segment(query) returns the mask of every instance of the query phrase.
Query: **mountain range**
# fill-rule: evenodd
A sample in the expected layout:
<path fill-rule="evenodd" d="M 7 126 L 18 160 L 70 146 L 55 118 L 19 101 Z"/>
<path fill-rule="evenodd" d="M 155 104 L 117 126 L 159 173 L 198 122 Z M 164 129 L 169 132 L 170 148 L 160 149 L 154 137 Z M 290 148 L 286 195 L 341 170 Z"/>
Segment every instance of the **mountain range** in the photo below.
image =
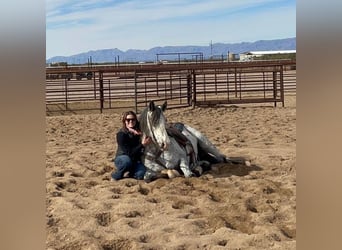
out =
<path fill-rule="evenodd" d="M 262 51 L 285 50 L 296 50 L 296 37 L 293 38 L 289 38 L 272 40 L 261 40 L 254 42 L 246 42 L 226 44 L 222 43 L 214 43 L 207 46 L 175 46 L 155 47 L 148 50 L 144 50 L 130 49 L 126 51 L 122 51 L 116 48 L 112 49 L 103 49 L 91 51 L 70 56 L 58 56 L 52 57 L 46 60 L 46 63 L 66 62 L 69 64 L 81 64 L 90 62 L 94 63 L 125 62 L 157 61 L 157 54 L 174 53 L 183 53 L 185 54 L 165 55 L 159 55 L 158 59 L 167 60 L 176 60 L 180 55 L 182 60 L 185 59 L 190 59 L 198 53 L 202 53 L 204 59 L 212 57 L 226 57 L 228 53 L 234 54 L 238 54 L 250 51 Z"/>

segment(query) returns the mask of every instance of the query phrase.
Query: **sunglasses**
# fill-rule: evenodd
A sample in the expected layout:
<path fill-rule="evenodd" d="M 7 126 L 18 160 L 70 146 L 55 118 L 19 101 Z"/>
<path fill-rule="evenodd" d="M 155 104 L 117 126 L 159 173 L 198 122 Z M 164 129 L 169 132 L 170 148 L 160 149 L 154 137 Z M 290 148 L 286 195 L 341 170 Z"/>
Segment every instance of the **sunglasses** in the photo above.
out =
<path fill-rule="evenodd" d="M 124 119 L 128 122 L 132 122 L 137 120 L 133 118 L 132 118 L 128 118 Z"/>

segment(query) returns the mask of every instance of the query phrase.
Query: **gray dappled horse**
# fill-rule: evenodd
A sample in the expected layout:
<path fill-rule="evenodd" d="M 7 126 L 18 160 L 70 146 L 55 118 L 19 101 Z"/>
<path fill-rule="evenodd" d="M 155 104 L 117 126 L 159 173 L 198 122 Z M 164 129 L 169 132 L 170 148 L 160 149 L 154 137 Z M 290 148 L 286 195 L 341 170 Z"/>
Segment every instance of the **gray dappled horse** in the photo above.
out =
<path fill-rule="evenodd" d="M 161 173 L 167 174 L 168 178 L 179 176 L 179 172 L 175 170 L 179 168 L 185 177 L 189 177 L 202 174 L 202 169 L 201 165 L 207 166 L 213 163 L 225 162 L 226 158 L 219 151 L 201 132 L 185 124 L 178 123 L 178 128 L 171 128 L 167 122 L 163 112 L 166 110 L 167 105 L 166 101 L 162 106 L 156 106 L 152 100 L 147 107 L 142 112 L 139 117 L 140 128 L 143 133 L 143 137 L 149 136 L 152 140 L 152 143 L 146 145 L 142 159 L 143 163 L 147 169 L 145 176 L 145 181 L 150 181 L 157 178 L 162 177 Z M 184 135 L 188 141 L 179 142 L 179 138 L 184 139 Z M 170 136 L 170 131 L 174 131 L 173 136 Z M 203 156 L 202 158 L 199 153 Z"/>

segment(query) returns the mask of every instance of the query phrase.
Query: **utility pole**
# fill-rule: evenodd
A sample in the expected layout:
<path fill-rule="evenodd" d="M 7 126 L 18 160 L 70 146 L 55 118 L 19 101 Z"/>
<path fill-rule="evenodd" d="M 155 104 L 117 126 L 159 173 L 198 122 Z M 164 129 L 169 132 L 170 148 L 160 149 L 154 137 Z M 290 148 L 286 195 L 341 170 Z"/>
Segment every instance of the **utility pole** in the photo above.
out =
<path fill-rule="evenodd" d="M 92 67 L 92 57 L 91 55 L 88 59 L 88 67 Z"/>
<path fill-rule="evenodd" d="M 212 58 L 212 39 L 210 43 L 211 55 L 211 60 Z"/>

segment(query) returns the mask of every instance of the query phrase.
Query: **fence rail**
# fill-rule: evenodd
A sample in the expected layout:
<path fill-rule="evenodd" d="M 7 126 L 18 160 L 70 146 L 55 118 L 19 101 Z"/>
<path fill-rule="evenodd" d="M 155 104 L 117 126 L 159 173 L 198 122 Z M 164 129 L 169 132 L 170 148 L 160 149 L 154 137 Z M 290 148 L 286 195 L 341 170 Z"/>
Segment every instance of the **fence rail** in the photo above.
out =
<path fill-rule="evenodd" d="M 284 93 L 296 92 L 296 77 L 295 62 L 273 62 L 244 63 L 226 63 L 167 65 L 148 65 L 131 67 L 127 66 L 121 67 L 104 67 L 82 69 L 85 73 L 80 73 L 80 68 L 54 69 L 47 69 L 46 76 L 46 108 L 47 114 L 95 110 L 104 111 L 114 109 L 134 109 L 138 112 L 147 105 L 148 101 L 153 100 L 158 101 L 167 100 L 169 108 L 174 108 L 190 106 L 221 104 L 258 103 L 267 102 L 276 104 L 280 101 L 284 106 Z"/>

